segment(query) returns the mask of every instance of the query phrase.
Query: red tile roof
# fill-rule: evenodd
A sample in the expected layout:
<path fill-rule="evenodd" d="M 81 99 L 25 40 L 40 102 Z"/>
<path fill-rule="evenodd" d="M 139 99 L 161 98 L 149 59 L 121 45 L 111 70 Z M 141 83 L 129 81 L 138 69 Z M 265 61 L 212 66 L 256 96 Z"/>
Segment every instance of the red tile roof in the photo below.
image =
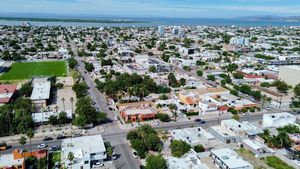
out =
<path fill-rule="evenodd" d="M 0 95 L 3 94 L 0 98 L 0 103 L 6 103 L 10 102 L 12 96 L 15 92 L 17 87 L 17 85 L 12 85 L 8 84 L 10 85 L 0 85 Z M 5 95 L 6 94 L 8 95 Z M 10 94 L 12 95 L 9 95 Z"/>

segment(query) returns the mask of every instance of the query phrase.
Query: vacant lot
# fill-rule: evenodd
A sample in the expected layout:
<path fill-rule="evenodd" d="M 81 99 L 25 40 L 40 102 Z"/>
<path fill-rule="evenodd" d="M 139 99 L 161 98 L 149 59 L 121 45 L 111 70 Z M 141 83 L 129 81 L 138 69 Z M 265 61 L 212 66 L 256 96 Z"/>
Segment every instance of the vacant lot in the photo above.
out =
<path fill-rule="evenodd" d="M 31 77 L 37 76 L 41 77 L 46 76 L 54 76 L 54 75 L 58 77 L 61 76 L 65 76 L 67 72 L 66 67 L 66 62 L 62 61 L 52 61 L 50 62 L 22 62 L 14 63 L 4 74 L 0 76 L 0 80 L 19 80 L 33 78 Z"/>
<path fill-rule="evenodd" d="M 280 159 L 274 156 L 270 156 L 272 157 L 266 157 L 266 162 L 268 166 L 269 164 L 269 166 L 274 168 L 275 169 L 295 169 L 284 162 Z"/>

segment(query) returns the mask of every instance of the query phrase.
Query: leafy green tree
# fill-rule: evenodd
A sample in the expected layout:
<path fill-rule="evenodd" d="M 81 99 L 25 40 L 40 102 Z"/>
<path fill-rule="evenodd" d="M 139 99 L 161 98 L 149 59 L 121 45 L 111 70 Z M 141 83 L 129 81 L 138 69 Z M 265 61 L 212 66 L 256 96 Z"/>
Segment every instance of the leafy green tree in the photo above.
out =
<path fill-rule="evenodd" d="M 211 81 L 215 81 L 216 80 L 214 75 L 207 75 L 207 79 Z"/>
<path fill-rule="evenodd" d="M 170 145 L 171 152 L 174 157 L 178 157 L 179 158 L 183 155 L 187 153 L 189 150 L 190 152 L 191 146 L 189 144 L 181 140 L 173 140 Z"/>
<path fill-rule="evenodd" d="M 70 69 L 74 69 L 78 64 L 77 60 L 72 57 L 73 58 L 69 58 L 68 60 L 68 64 Z"/>
<path fill-rule="evenodd" d="M 233 77 L 236 79 L 243 79 L 244 77 L 245 76 L 241 73 L 238 72 L 234 73 L 233 72 Z"/>
<path fill-rule="evenodd" d="M 178 87 L 178 83 L 176 78 L 174 74 L 173 73 L 169 73 L 168 77 L 169 85 L 173 87 Z"/>
<path fill-rule="evenodd" d="M 162 143 L 158 136 L 155 134 L 149 134 L 146 139 L 145 142 L 145 144 L 148 150 L 156 151 L 160 151 L 162 147 Z"/>
<path fill-rule="evenodd" d="M 22 136 L 18 139 L 19 145 L 20 143 L 23 147 L 25 145 L 27 141 L 26 137 Z"/>
<path fill-rule="evenodd" d="M 197 75 L 202 77 L 203 75 L 203 71 L 201 70 L 197 70 L 197 73 L 196 71 Z"/>
<path fill-rule="evenodd" d="M 228 72 L 232 72 L 238 69 L 238 65 L 233 63 L 231 64 L 229 64 L 226 68 L 226 69 Z"/>
<path fill-rule="evenodd" d="M 170 118 L 168 114 L 158 113 L 157 112 L 156 116 L 160 121 L 165 122 L 169 122 L 170 120 Z"/>
<path fill-rule="evenodd" d="M 156 67 L 152 65 L 152 66 L 149 67 L 149 72 L 154 72 L 152 73 L 156 72 Z"/>
<path fill-rule="evenodd" d="M 43 158 L 42 158 L 38 160 L 37 161 L 36 167 L 39 169 L 47 169 L 48 168 L 47 165 L 47 158 L 45 157 Z"/>
<path fill-rule="evenodd" d="M 300 84 L 299 84 L 295 86 L 294 89 L 295 96 L 299 97 L 300 95 Z"/>
<path fill-rule="evenodd" d="M 85 68 L 88 72 L 92 72 L 94 69 L 94 67 L 92 63 L 85 62 Z"/>
<path fill-rule="evenodd" d="M 180 78 L 179 82 L 181 86 L 187 85 L 186 84 L 186 80 L 184 78 Z"/>
<path fill-rule="evenodd" d="M 167 161 L 160 155 L 154 156 L 156 155 L 149 155 L 146 159 L 146 164 L 145 169 L 165 169 L 169 168 L 167 166 Z"/>
<path fill-rule="evenodd" d="M 56 116 L 52 115 L 50 117 L 49 115 L 48 122 L 52 125 L 57 125 L 58 124 L 58 120 Z"/>
<path fill-rule="evenodd" d="M 26 83 L 24 83 L 21 87 L 19 91 L 19 93 L 22 97 L 23 96 L 29 97 L 31 94 L 33 89 L 30 82 Z"/>
<path fill-rule="evenodd" d="M 276 86 L 277 90 L 281 92 L 282 93 L 287 93 L 287 92 L 289 88 L 289 86 L 283 81 L 277 80 L 279 81 L 276 81 L 272 84 Z"/>
<path fill-rule="evenodd" d="M 198 153 L 200 152 L 204 152 L 205 151 L 205 147 L 204 149 L 203 145 L 199 144 L 199 145 L 194 146 L 194 150 Z"/>
<path fill-rule="evenodd" d="M 88 88 L 88 87 L 85 83 L 81 82 L 79 83 L 74 84 L 72 88 L 75 93 L 76 93 L 76 97 L 79 98 L 87 96 L 88 90 L 87 92 Z"/>

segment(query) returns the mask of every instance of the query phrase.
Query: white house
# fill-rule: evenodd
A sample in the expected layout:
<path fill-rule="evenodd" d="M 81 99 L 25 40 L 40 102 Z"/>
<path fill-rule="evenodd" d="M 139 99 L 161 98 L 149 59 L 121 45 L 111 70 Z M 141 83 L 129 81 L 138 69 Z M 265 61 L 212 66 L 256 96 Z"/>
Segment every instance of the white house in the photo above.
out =
<path fill-rule="evenodd" d="M 61 144 L 62 150 L 61 160 L 64 162 L 66 168 L 67 168 L 72 165 L 72 169 L 87 169 L 92 168 L 92 166 L 98 162 L 102 162 L 103 160 L 107 158 L 106 149 L 101 135 L 95 135 L 93 136 L 88 136 L 72 138 L 64 139 Z M 70 161 L 68 158 L 69 153 L 73 153 L 74 157 L 73 161 Z"/>
<path fill-rule="evenodd" d="M 263 127 L 266 128 L 276 128 L 281 127 L 292 124 L 297 125 L 296 122 L 296 116 L 293 115 L 289 113 L 283 112 L 284 113 L 268 114 L 264 114 L 263 117 Z"/>
<path fill-rule="evenodd" d="M 225 149 L 211 150 L 211 154 L 214 164 L 215 164 L 221 169 L 254 169 L 253 165 L 243 159 L 234 151 L 228 148 L 223 148 Z"/>

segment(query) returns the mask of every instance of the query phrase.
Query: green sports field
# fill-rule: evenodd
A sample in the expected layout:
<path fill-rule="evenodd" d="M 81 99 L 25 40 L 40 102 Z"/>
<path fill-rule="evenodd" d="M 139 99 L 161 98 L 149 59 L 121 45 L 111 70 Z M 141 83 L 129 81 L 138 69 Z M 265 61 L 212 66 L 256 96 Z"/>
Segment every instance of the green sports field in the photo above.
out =
<path fill-rule="evenodd" d="M 49 62 L 19 62 L 12 64 L 12 66 L 5 72 L 0 76 L 0 80 L 19 80 L 28 79 L 36 76 L 40 77 L 47 76 L 58 76 L 56 77 L 66 76 L 67 71 L 66 62 L 64 61 L 53 61 Z"/>

